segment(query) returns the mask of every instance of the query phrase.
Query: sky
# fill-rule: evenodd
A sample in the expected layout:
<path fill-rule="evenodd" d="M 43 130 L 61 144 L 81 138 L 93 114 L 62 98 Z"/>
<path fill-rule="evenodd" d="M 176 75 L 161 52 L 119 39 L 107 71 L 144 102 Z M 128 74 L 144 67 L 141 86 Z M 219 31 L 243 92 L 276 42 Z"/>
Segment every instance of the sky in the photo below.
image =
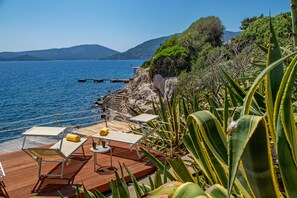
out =
<path fill-rule="evenodd" d="M 85 44 L 97 44 L 122 52 L 151 39 L 183 32 L 194 22 L 202 17 L 211 16 L 216 16 L 220 18 L 226 30 L 233 31 L 238 31 L 243 19 L 249 17 L 258 16 L 262 14 L 267 15 L 271 14 L 273 16 L 277 14 L 290 11 L 290 0 L 0 0 L 0 52 L 5 51 L 21 51 L 68 47 Z"/>

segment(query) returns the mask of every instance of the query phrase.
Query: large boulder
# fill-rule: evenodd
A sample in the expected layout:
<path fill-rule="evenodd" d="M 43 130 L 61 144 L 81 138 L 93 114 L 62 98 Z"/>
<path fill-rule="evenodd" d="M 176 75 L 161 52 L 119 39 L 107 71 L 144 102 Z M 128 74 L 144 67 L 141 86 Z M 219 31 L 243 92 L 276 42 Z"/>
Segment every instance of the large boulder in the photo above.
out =
<path fill-rule="evenodd" d="M 159 74 L 158 74 L 153 77 L 153 87 L 156 92 L 158 90 L 165 98 L 169 98 L 171 97 L 173 93 L 176 89 L 178 85 L 178 78 L 176 77 L 170 77 L 164 78 Z"/>

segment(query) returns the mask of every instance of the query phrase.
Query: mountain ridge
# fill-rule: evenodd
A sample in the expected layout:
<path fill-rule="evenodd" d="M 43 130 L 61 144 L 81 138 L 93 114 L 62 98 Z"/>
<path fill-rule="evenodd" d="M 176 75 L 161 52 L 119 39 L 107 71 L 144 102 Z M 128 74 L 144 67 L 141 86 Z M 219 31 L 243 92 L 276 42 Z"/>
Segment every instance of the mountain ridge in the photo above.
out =
<path fill-rule="evenodd" d="M 98 44 L 87 44 L 72 46 L 73 47 L 56 48 L 37 50 L 33 50 L 17 52 L 0 52 L 0 61 L 31 61 L 54 60 L 103 60 L 129 60 L 133 59 L 138 60 L 147 60 L 151 58 L 156 50 L 160 47 L 160 45 L 173 36 L 178 34 L 174 34 L 169 36 L 165 36 L 148 40 L 126 51 L 121 53 L 115 50 L 102 46 Z M 223 40 L 226 41 L 230 39 L 235 36 L 239 35 L 242 32 L 225 31 Z"/>
<path fill-rule="evenodd" d="M 77 60 L 100 59 L 104 57 L 113 55 L 119 53 L 119 52 L 109 48 L 96 44 L 83 44 L 85 45 L 80 45 L 64 48 L 55 48 L 40 50 L 34 50 L 18 52 L 1 52 L 0 55 L 0 59 L 13 60 L 14 58 L 18 58 L 25 55 L 30 56 L 37 59 L 46 60 Z"/>

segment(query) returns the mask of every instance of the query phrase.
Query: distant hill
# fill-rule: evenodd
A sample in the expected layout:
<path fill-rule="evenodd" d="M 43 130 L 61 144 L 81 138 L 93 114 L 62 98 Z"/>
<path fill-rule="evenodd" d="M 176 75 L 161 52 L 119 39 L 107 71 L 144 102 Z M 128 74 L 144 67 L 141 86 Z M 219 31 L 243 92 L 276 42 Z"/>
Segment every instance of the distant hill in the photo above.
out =
<path fill-rule="evenodd" d="M 239 31 L 239 32 L 225 31 L 225 33 L 223 37 L 223 40 L 226 41 L 230 40 L 232 38 L 241 34 L 243 32 Z"/>
<path fill-rule="evenodd" d="M 130 49 L 125 52 L 117 54 L 105 58 L 103 59 L 108 59 L 115 60 L 113 59 L 122 60 L 136 59 L 143 60 L 147 60 L 151 58 L 154 54 L 156 50 L 160 47 L 160 45 L 173 36 L 172 34 L 171 36 L 167 36 L 149 40 L 135 47 Z"/>
<path fill-rule="evenodd" d="M 94 45 L 96 44 L 92 45 L 82 45 L 66 48 L 55 49 L 37 50 L 32 51 L 14 52 L 4 52 L 0 53 L 0 60 L 81 60 L 98 59 L 120 53 L 116 51 L 99 45 Z"/>
<path fill-rule="evenodd" d="M 41 59 L 30 55 L 22 55 L 20 56 L 19 56 L 11 58 L 4 58 L 0 57 L 0 61 L 41 61 L 45 59 Z"/>
<path fill-rule="evenodd" d="M 155 52 L 160 46 L 160 45 L 173 36 L 174 35 L 169 35 L 171 36 L 167 36 L 149 40 L 135 47 L 130 49 L 125 52 L 106 57 L 103 59 L 108 59 L 115 60 L 113 59 L 124 60 L 132 59 L 149 60 L 153 56 Z M 225 41 L 227 41 L 236 36 L 240 34 L 242 32 L 238 32 L 226 31 L 225 32 L 223 39 Z"/>
<path fill-rule="evenodd" d="M 160 46 L 160 45 L 173 36 L 172 34 L 171 36 L 167 36 L 149 40 L 126 51 L 127 52 L 120 53 L 116 51 L 100 45 L 95 44 L 89 45 L 82 45 L 65 48 L 40 50 L 17 52 L 0 52 L 0 61 L 26 61 L 49 60 L 88 60 L 99 59 L 122 60 L 127 60 L 131 59 L 142 60 L 149 60 L 153 56 L 155 52 Z M 223 40 L 226 41 L 240 34 L 242 32 L 236 32 L 226 31 Z"/>

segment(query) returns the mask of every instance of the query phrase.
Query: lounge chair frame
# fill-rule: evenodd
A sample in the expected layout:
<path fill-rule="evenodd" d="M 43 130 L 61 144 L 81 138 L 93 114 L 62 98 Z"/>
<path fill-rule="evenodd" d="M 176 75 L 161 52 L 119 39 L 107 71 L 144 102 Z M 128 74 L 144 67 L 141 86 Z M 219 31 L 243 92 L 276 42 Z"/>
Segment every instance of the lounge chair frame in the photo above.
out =
<path fill-rule="evenodd" d="M 1 180 L 6 176 L 6 175 L 1 162 L 0 163 L 0 188 L 2 192 L 4 197 L 7 198 L 9 198 L 9 196 L 5 188 L 6 187 L 4 181 Z"/>
<path fill-rule="evenodd" d="M 65 163 L 70 162 L 70 157 L 74 154 L 82 154 L 86 158 L 83 145 L 87 140 L 87 138 L 81 138 L 81 142 L 71 142 L 66 140 L 66 138 L 64 138 L 49 148 L 23 148 L 23 152 L 24 151 L 38 163 L 38 176 L 39 180 L 42 176 L 59 176 L 63 180 Z M 41 169 L 43 161 L 44 162 L 61 162 L 62 164 L 61 169 L 61 173 L 59 174 L 41 174 Z M 74 152 L 80 148 L 80 147 L 82 148 L 82 152 Z"/>
<path fill-rule="evenodd" d="M 133 147 L 134 147 L 137 154 L 139 160 L 141 160 L 144 155 L 139 153 L 139 149 L 138 147 L 141 141 L 145 141 L 146 138 L 150 135 L 157 131 L 159 128 L 155 128 L 148 131 L 147 130 L 143 130 L 145 134 L 141 135 L 130 133 L 118 132 L 110 130 L 107 136 L 102 136 L 97 132 L 96 134 L 92 135 L 92 139 L 96 139 L 103 140 L 120 142 L 130 144 L 130 146 L 129 148 L 131 152 Z M 148 150 L 150 149 L 148 146 Z M 96 132 L 94 131 L 93 131 L 94 133 Z"/>

